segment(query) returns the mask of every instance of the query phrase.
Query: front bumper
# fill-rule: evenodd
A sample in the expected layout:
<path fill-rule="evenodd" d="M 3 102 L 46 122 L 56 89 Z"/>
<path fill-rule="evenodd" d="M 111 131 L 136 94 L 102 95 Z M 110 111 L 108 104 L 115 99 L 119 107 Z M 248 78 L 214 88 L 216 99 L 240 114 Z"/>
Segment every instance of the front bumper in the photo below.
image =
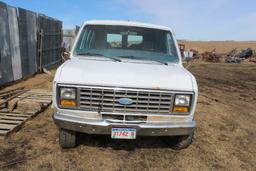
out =
<path fill-rule="evenodd" d="M 54 121 L 59 128 L 62 128 L 74 131 L 79 132 L 90 134 L 111 134 L 111 129 L 114 128 L 134 128 L 136 129 L 136 133 L 137 135 L 146 136 L 165 136 L 186 135 L 190 135 L 194 130 L 196 125 L 195 121 L 187 122 L 177 122 L 169 124 L 152 124 L 146 123 L 136 124 L 116 123 L 108 122 L 103 120 L 97 121 L 92 121 L 80 118 L 72 117 L 67 115 L 63 115 L 58 113 L 54 113 L 53 117 Z"/>

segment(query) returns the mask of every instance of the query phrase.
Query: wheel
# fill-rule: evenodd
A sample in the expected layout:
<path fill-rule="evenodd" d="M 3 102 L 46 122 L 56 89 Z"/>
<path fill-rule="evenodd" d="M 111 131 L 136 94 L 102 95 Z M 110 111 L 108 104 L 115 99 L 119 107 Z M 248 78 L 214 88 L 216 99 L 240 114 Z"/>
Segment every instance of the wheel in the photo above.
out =
<path fill-rule="evenodd" d="M 177 150 L 181 150 L 187 148 L 192 142 L 194 133 L 193 133 L 189 135 L 178 136 L 172 137 L 164 137 L 164 140 L 172 149 Z"/>
<path fill-rule="evenodd" d="M 59 143 L 62 148 L 71 148 L 76 146 L 76 132 L 69 130 L 64 129 L 60 129 L 59 134 Z"/>

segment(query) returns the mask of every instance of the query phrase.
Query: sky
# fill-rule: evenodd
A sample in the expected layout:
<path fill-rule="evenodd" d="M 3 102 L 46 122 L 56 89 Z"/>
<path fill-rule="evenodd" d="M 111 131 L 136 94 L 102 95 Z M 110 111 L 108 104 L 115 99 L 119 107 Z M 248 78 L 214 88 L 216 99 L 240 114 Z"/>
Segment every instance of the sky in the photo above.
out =
<path fill-rule="evenodd" d="M 170 27 L 174 32 L 178 39 L 195 40 L 256 40 L 256 0 L 189 0 L 72 0 L 0 0 L 12 6 L 25 8 L 37 12 L 62 20 L 64 28 L 74 28 L 75 25 L 81 25 L 84 21 L 98 19 L 131 20 L 163 25 Z"/>

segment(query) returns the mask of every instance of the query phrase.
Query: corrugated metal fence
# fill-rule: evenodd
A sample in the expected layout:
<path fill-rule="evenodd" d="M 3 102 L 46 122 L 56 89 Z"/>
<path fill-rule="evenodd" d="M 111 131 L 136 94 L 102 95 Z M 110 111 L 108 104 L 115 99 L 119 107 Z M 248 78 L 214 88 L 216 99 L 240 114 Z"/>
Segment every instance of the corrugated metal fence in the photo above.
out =
<path fill-rule="evenodd" d="M 40 14 L 20 8 L 11 7 L 0 1 L 0 85 L 17 80 L 35 73 L 42 70 L 42 68 L 50 68 L 57 67 L 61 62 L 61 53 L 62 31 L 62 22 L 58 20 L 48 17 L 44 15 Z"/>

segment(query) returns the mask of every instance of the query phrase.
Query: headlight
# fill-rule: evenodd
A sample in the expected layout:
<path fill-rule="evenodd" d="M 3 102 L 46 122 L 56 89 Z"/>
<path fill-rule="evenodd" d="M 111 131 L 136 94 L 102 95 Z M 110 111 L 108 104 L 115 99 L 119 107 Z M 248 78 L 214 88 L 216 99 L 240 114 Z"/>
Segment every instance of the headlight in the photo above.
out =
<path fill-rule="evenodd" d="M 178 113 L 188 113 L 190 108 L 191 95 L 183 95 L 179 94 L 175 96 L 175 99 L 173 108 L 173 112 Z"/>
<path fill-rule="evenodd" d="M 60 99 L 76 99 L 76 89 L 74 88 L 60 88 Z"/>
<path fill-rule="evenodd" d="M 70 88 L 64 87 L 60 87 L 59 94 L 60 92 L 59 97 L 59 105 L 62 107 L 67 108 L 71 108 L 69 107 L 73 108 L 77 106 L 76 93 L 76 88 Z"/>
<path fill-rule="evenodd" d="M 190 101 L 191 95 L 176 95 L 175 98 L 175 106 L 189 106 L 190 105 Z"/>

